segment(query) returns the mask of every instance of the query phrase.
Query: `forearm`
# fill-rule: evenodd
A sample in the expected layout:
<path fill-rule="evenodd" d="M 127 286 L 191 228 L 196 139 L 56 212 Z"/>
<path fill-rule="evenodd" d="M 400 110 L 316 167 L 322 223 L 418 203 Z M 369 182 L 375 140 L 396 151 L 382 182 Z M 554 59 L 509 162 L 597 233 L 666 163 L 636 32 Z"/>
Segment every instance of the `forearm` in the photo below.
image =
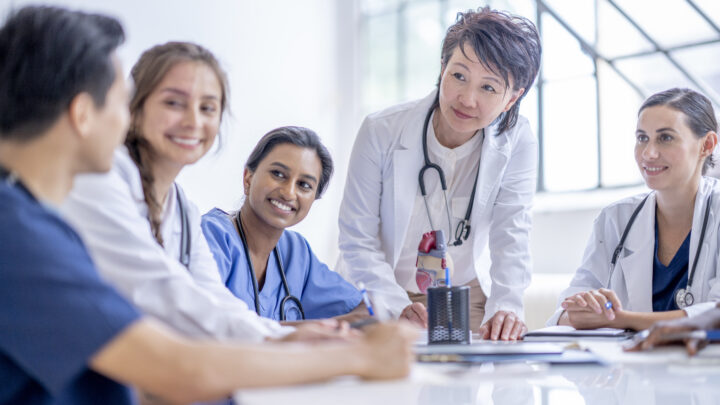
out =
<path fill-rule="evenodd" d="M 175 402 L 194 402 L 225 398 L 236 389 L 321 381 L 333 376 L 349 374 L 367 375 L 369 348 L 363 341 L 331 343 L 316 345 L 288 344 L 234 345 L 209 341 L 205 342 L 196 342 L 179 337 L 153 322 L 141 321 L 120 335 L 91 360 L 91 367 L 106 376 L 135 386 L 142 390 Z"/>
<path fill-rule="evenodd" d="M 296 384 L 321 381 L 335 376 L 353 374 L 363 374 L 365 367 L 362 342 L 352 342 L 324 343 L 320 345 L 294 344 L 269 344 L 239 347 L 211 343 L 207 344 L 194 344 L 187 352 L 188 360 L 193 361 L 197 364 L 204 364 L 204 371 L 202 375 L 207 391 L 207 398 L 215 398 L 231 392 L 235 389 Z"/>
<path fill-rule="evenodd" d="M 685 311 L 681 310 L 672 310 L 674 311 L 652 312 L 638 312 L 626 311 L 618 312 L 615 320 L 611 325 L 612 327 L 624 329 L 641 330 L 648 329 L 654 324 L 659 321 L 671 320 L 686 317 Z"/>

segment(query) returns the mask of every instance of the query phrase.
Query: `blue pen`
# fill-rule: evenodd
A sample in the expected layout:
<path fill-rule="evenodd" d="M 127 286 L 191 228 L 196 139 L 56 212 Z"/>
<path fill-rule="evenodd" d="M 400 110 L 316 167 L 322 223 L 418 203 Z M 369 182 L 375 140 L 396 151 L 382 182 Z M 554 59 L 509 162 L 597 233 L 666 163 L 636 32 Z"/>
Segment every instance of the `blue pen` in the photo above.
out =
<path fill-rule="evenodd" d="M 367 291 L 365 288 L 364 283 L 360 282 L 358 284 L 358 289 L 359 287 L 362 297 L 363 301 L 365 304 L 367 308 L 368 312 L 370 316 L 375 316 Z"/>
<path fill-rule="evenodd" d="M 446 267 L 445 270 L 445 283 L 448 288 L 452 287 L 451 286 L 450 275 L 449 268 Z"/>

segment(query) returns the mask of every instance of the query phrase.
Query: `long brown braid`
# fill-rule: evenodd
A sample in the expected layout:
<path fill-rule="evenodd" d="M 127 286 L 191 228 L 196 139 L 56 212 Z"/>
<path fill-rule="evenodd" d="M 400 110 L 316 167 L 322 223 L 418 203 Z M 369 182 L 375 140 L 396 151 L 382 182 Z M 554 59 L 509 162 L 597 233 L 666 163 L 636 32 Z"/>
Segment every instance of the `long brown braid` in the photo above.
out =
<path fill-rule="evenodd" d="M 148 208 L 148 216 L 153 234 L 159 244 L 163 246 L 163 239 L 160 231 L 162 207 L 154 191 L 154 176 L 150 167 L 150 162 L 153 158 L 153 148 L 141 132 L 142 110 L 146 100 L 159 84 L 167 73 L 177 64 L 189 61 L 195 61 L 204 63 L 214 71 L 222 87 L 221 112 L 225 111 L 228 105 L 229 91 L 227 78 L 214 55 L 208 50 L 196 44 L 185 42 L 169 42 L 151 48 L 143 53 L 137 63 L 133 66 L 131 74 L 135 87 L 130 106 L 132 122 L 125 141 L 130 156 L 138 168 L 140 173 L 144 198 Z"/>

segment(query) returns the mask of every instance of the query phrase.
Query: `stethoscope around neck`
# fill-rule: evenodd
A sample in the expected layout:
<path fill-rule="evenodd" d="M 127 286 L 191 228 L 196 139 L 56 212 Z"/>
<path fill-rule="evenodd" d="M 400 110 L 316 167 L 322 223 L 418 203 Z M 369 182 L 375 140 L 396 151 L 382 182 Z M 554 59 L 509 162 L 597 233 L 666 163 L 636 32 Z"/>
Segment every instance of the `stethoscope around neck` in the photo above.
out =
<path fill-rule="evenodd" d="M 692 267 L 688 275 L 688 281 L 686 287 L 678 289 L 675 294 L 675 302 L 679 309 L 685 308 L 694 304 L 694 296 L 691 291 L 698 261 L 704 240 L 713 193 L 711 191 L 707 198 L 702 227 L 698 245 Z M 620 253 L 623 249 L 626 238 L 636 218 L 650 195 L 649 193 L 641 202 L 632 214 L 624 230 L 620 240 L 613 253 L 610 264 L 610 270 L 607 285 L 610 290 L 612 276 Z"/>
<path fill-rule="evenodd" d="M 443 169 L 439 165 L 432 163 L 429 157 L 427 135 L 430 120 L 434 110 L 439 106 L 438 97 L 437 95 L 435 101 L 426 114 L 422 132 L 422 140 L 424 160 L 424 164 L 420 170 L 418 178 L 421 194 L 423 198 L 430 226 L 432 230 L 439 229 L 434 226 L 427 199 L 427 191 L 425 186 L 424 177 L 425 173 L 429 170 L 435 170 L 438 174 L 444 199 L 449 230 L 448 235 L 454 235 L 455 240 L 448 245 L 452 246 L 459 246 L 468 239 L 471 230 L 470 219 L 473 208 L 480 168 L 479 163 L 474 181 L 469 202 L 466 211 L 464 219 L 459 222 L 454 233 L 452 233 L 452 224 L 447 194 L 447 185 Z M 483 127 L 482 132 L 483 141 L 485 136 L 485 130 Z"/>
<path fill-rule="evenodd" d="M 300 300 L 291 294 L 282 262 L 280 258 L 279 249 L 275 245 L 273 252 L 285 292 L 285 297 L 281 300 L 280 307 L 280 321 L 286 321 L 285 310 L 286 304 L 290 301 L 295 304 L 301 316 L 301 320 L 305 320 L 305 314 Z M 260 315 L 260 305 L 258 283 L 250 256 L 247 242 L 240 215 L 240 210 L 234 216 L 234 222 L 242 242 L 243 248 L 245 255 L 249 272 L 253 287 L 255 310 L 258 315 Z"/>
<path fill-rule="evenodd" d="M 189 219 L 187 212 L 185 208 L 186 204 L 180 188 L 176 186 L 176 196 L 181 216 L 181 229 L 180 252 L 179 260 L 188 270 L 190 265 L 191 245 Z M 285 306 L 288 301 L 294 302 L 303 320 L 306 318 L 300 300 L 291 294 L 289 288 L 277 246 L 273 250 L 286 295 L 280 303 L 280 321 L 286 320 L 285 313 Z M 249 255 L 248 246 L 242 225 L 239 213 L 234 217 L 235 223 L 242 241 L 247 263 L 253 286 L 255 309 L 257 314 L 260 315 L 258 282 L 255 276 L 254 269 Z"/>

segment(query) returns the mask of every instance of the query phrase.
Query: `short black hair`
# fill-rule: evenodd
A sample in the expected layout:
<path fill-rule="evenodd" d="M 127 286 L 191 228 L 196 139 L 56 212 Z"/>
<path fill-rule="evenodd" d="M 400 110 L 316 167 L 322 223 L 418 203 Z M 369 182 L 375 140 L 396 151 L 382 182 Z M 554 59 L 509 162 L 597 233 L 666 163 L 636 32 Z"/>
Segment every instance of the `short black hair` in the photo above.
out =
<path fill-rule="evenodd" d="M 283 144 L 290 144 L 304 148 L 311 149 L 315 151 L 321 163 L 322 171 L 318 184 L 316 194 L 316 199 L 320 198 L 324 192 L 334 171 L 334 166 L 332 158 L 328 150 L 322 143 L 318 135 L 310 129 L 296 126 L 287 126 L 273 129 L 262 137 L 250 155 L 246 163 L 245 167 L 252 172 L 255 172 L 262 160 L 277 146 Z"/>
<path fill-rule="evenodd" d="M 488 6 L 458 13 L 455 23 L 449 27 L 443 41 L 441 53 L 441 62 L 443 66 L 447 65 L 455 49 L 459 48 L 465 56 L 464 44 L 470 45 L 480 62 L 489 70 L 503 77 L 507 89 L 513 79 L 513 90 L 526 89 L 509 110 L 500 115 L 497 136 L 514 127 L 518 119 L 520 104 L 525 95 L 527 95 L 539 71 L 542 51 L 539 34 L 534 24 L 526 18 L 491 9 Z M 439 85 L 442 78 L 438 78 Z"/>
<path fill-rule="evenodd" d="M 103 106 L 108 91 L 115 79 L 115 69 L 110 55 L 124 40 L 125 36 L 121 24 L 114 18 L 97 14 L 89 14 L 56 7 L 40 6 L 28 6 L 11 13 L 5 23 L 0 29 L 0 140 L 30 141 L 48 129 L 69 106 L 74 97 L 83 92 L 89 92 L 97 106 Z"/>

